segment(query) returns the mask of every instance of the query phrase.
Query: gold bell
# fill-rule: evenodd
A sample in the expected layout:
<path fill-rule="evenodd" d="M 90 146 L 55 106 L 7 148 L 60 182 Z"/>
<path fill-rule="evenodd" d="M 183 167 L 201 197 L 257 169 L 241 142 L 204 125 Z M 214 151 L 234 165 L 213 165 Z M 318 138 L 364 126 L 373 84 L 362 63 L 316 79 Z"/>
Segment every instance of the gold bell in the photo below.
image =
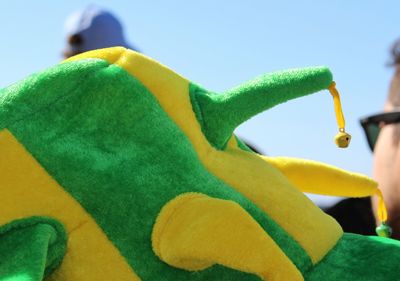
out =
<path fill-rule="evenodd" d="M 334 138 L 334 140 L 336 144 L 339 148 L 346 148 L 348 147 L 351 140 L 351 135 L 347 133 L 343 130 L 344 131 L 339 130 L 339 132 Z"/>

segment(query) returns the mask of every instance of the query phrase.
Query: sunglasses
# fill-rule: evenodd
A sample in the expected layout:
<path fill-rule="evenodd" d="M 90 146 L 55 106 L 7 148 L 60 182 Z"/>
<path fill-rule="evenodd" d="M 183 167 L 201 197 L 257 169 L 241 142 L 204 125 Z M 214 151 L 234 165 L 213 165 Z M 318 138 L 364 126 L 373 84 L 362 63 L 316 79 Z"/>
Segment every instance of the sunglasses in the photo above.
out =
<path fill-rule="evenodd" d="M 370 149 L 373 151 L 381 129 L 384 125 L 398 123 L 400 123 L 400 111 L 393 111 L 391 112 L 382 113 L 363 118 L 360 121 L 361 125 L 364 130 Z"/>

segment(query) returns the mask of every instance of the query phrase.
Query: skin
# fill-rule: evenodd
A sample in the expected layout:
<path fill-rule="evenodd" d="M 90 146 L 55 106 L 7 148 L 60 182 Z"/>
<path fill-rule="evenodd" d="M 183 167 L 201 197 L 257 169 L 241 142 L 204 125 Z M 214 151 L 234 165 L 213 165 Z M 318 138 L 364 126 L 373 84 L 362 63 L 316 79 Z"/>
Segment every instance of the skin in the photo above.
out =
<path fill-rule="evenodd" d="M 381 124 L 381 131 L 374 150 L 373 172 L 373 176 L 378 183 L 385 199 L 388 211 L 388 223 L 393 229 L 393 238 L 400 239 L 400 177 L 399 173 L 400 167 L 400 149 L 399 145 L 400 137 L 400 124 Z M 400 67 L 398 64 L 397 66 L 390 85 L 388 97 L 384 107 L 384 112 L 389 112 L 400 106 Z M 376 211 L 377 202 L 376 197 L 373 200 L 373 206 Z"/>

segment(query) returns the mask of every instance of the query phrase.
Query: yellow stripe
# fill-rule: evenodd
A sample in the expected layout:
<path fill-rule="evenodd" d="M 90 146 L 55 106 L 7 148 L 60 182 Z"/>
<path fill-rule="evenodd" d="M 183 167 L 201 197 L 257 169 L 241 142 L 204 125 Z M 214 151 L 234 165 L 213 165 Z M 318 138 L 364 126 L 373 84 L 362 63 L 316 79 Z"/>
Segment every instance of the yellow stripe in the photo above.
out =
<path fill-rule="evenodd" d="M 0 202 L 1 209 L 0 218 L 0 226 L 15 219 L 33 216 L 47 216 L 55 218 L 64 224 L 68 233 L 68 239 L 67 252 L 61 265 L 47 280 L 68 281 L 119 280 L 139 281 L 140 280 L 118 251 L 112 244 L 97 224 L 73 198 L 59 186 L 13 136 L 8 130 L 2 130 L 0 134 Z"/>
<path fill-rule="evenodd" d="M 231 146 L 233 142 L 229 145 L 226 151 L 215 150 L 208 142 L 202 132 L 191 105 L 189 93 L 189 82 L 169 69 L 150 59 L 141 54 L 118 47 L 93 51 L 70 58 L 66 62 L 90 58 L 97 58 L 106 60 L 111 64 L 115 64 L 123 68 L 140 81 L 153 93 L 163 108 L 191 141 L 202 163 L 209 171 L 240 192 L 252 201 L 285 229 L 306 251 L 314 263 L 318 262 L 336 243 L 342 234 L 342 230 L 333 218 L 326 215 L 305 196 L 301 193 L 276 169 L 256 155 Z"/>

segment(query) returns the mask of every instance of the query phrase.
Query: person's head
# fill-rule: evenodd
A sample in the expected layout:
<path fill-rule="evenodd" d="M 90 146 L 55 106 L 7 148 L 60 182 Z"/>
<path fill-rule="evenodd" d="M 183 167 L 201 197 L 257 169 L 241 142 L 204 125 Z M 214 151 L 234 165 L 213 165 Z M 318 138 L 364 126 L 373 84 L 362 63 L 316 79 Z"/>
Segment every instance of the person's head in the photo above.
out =
<path fill-rule="evenodd" d="M 110 12 L 92 5 L 80 10 L 79 10 L 71 14 L 67 19 L 65 23 L 66 41 L 66 45 L 63 51 L 63 56 L 67 58 L 74 55 L 91 50 L 116 46 L 120 46 L 135 49 L 125 40 L 122 23 Z"/>
<path fill-rule="evenodd" d="M 367 136 L 368 142 L 374 154 L 373 169 L 373 175 L 383 193 L 388 209 L 388 222 L 392 227 L 394 231 L 393 236 L 395 238 L 400 239 L 400 41 L 397 41 L 392 48 L 392 64 L 395 68 L 384 107 L 382 112 L 366 118 L 361 121 Z M 373 203 L 376 207 L 376 202 Z"/>

